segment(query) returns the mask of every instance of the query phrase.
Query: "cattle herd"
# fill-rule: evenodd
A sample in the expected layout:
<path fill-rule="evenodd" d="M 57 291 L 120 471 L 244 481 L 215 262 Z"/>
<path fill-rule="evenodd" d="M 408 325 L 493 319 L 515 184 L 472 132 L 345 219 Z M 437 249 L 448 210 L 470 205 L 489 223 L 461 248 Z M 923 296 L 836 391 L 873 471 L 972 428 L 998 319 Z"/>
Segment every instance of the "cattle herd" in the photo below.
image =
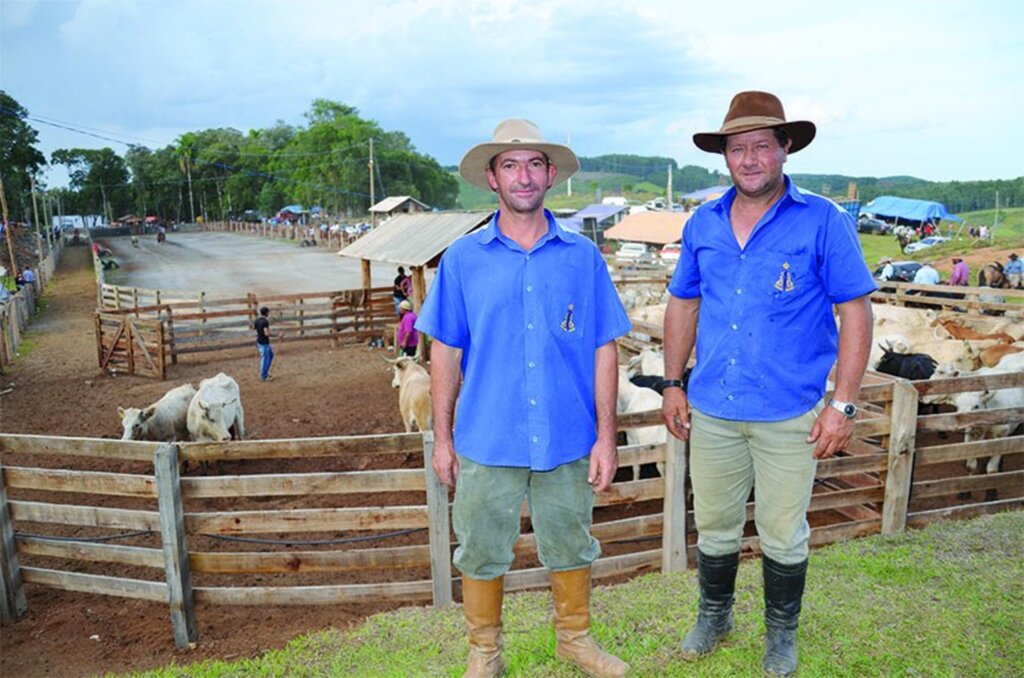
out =
<path fill-rule="evenodd" d="M 1024 371 L 1024 324 L 1017 319 L 980 317 L 878 304 L 874 304 L 874 344 L 869 359 L 869 369 L 912 381 L 974 375 L 979 376 Z M 241 440 L 244 435 L 244 416 L 238 384 L 229 376 L 222 373 L 201 382 L 198 389 L 187 383 L 172 389 L 158 401 L 144 408 L 119 408 L 125 440 L 178 441 L 212 441 Z M 620 414 L 660 410 L 663 354 L 657 345 L 643 349 L 620 368 L 617 408 Z M 406 432 L 429 430 L 433 426 L 429 374 L 416 358 L 402 357 L 387 361 L 393 365 L 392 386 L 398 390 L 399 409 Z M 922 397 L 923 405 L 947 404 L 961 412 L 1024 406 L 1024 387 Z M 622 294 L 632 320 L 659 327 L 663 322 L 665 304 L 661 298 L 662 290 L 635 289 Z M 667 432 L 663 426 L 653 425 L 627 430 L 624 442 L 631 445 L 666 443 Z M 1019 426 L 1012 424 L 970 427 L 964 431 L 966 441 L 998 438 L 1012 435 Z M 999 470 L 1000 457 L 990 458 L 985 470 L 991 474 Z M 978 462 L 972 459 L 967 466 L 974 471 Z M 639 468 L 634 468 L 634 478 L 639 478 Z"/>

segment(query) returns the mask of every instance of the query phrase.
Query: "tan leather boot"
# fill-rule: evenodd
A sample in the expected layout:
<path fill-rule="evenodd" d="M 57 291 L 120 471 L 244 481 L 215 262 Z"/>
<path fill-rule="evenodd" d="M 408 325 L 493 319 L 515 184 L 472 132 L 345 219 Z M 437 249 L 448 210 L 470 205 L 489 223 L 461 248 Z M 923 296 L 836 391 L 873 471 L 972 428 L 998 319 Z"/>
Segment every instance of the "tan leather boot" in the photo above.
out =
<path fill-rule="evenodd" d="M 464 614 L 469 633 L 470 653 L 464 678 L 492 678 L 504 675 L 505 668 L 501 658 L 502 640 L 501 633 L 502 629 L 501 616 L 503 596 L 503 576 L 492 580 L 475 580 L 464 576 L 462 582 Z"/>
<path fill-rule="evenodd" d="M 550 573 L 554 601 L 557 644 L 556 654 L 560 658 L 572 661 L 589 675 L 598 678 L 619 678 L 627 674 L 629 665 L 617 657 L 602 650 L 590 635 L 589 599 L 591 590 L 590 567 L 575 570 Z"/>

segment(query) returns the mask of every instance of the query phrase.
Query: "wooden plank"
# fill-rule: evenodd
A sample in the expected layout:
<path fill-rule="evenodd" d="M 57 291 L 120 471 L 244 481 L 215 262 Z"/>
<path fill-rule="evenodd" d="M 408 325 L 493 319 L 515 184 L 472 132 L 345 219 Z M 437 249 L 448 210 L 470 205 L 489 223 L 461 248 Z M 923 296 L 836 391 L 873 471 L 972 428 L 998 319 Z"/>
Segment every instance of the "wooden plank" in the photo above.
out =
<path fill-rule="evenodd" d="M 277 587 L 195 587 L 196 601 L 204 604 L 227 605 L 275 606 L 294 605 L 330 605 L 385 602 L 405 602 L 417 600 L 430 600 L 432 595 L 432 583 L 425 581 L 338 585 Z"/>
<path fill-rule="evenodd" d="M 652 463 L 664 463 L 666 460 L 666 444 L 640 444 L 623 446 L 618 448 L 619 468 Z"/>
<path fill-rule="evenodd" d="M 154 511 L 146 511 L 97 507 L 21 501 L 9 501 L 13 519 L 19 521 L 137 530 L 159 531 L 159 514 Z"/>
<path fill-rule="evenodd" d="M 198 640 L 199 633 L 192 587 L 179 474 L 178 448 L 175 444 L 164 444 L 159 446 L 154 455 L 154 466 L 157 483 L 161 538 L 163 547 L 166 583 L 174 638 L 177 647 L 183 649 Z"/>
<path fill-rule="evenodd" d="M 815 493 L 812 497 L 808 511 L 835 510 L 845 507 L 857 506 L 862 504 L 882 502 L 884 498 L 884 489 L 880 484 L 874 487 L 846 489 Z"/>
<path fill-rule="evenodd" d="M 1024 372 L 1008 372 L 1008 373 L 980 376 L 973 376 L 917 381 L 911 382 L 920 395 L 932 395 L 1012 388 L 1024 386 Z"/>
<path fill-rule="evenodd" d="M 893 397 L 891 411 L 891 432 L 889 440 L 885 494 L 882 513 L 882 534 L 901 533 L 905 527 L 914 460 L 914 452 L 916 445 L 916 429 L 918 397 L 917 392 L 909 382 L 902 381 L 893 385 Z"/>
<path fill-rule="evenodd" d="M 839 476 L 869 472 L 878 472 L 887 468 L 888 460 L 888 454 L 838 457 L 822 460 L 818 462 L 816 477 L 820 478 L 839 477 Z"/>
<path fill-rule="evenodd" d="M 343 551 L 297 551 L 267 552 L 194 552 L 190 554 L 190 567 L 194 572 L 213 573 L 331 573 L 361 571 L 391 571 L 399 569 L 427 567 L 430 563 L 430 547 L 425 545 L 385 548 L 377 548 Z"/>
<path fill-rule="evenodd" d="M 23 434 L 0 434 L 0 454 L 33 454 L 79 456 L 123 460 L 150 461 L 158 443 L 149 442 L 73 437 L 64 437 Z"/>
<path fill-rule="evenodd" d="M 24 590 L 22 572 L 14 535 L 12 516 L 7 496 L 5 480 L 5 468 L 0 464 L 0 620 L 9 621 L 23 616 L 27 610 L 27 602 Z"/>
<path fill-rule="evenodd" d="M 1016 407 L 1012 408 L 1004 408 L 921 416 L 917 417 L 917 431 L 959 431 L 969 427 L 1002 424 L 1018 423 L 1024 420 L 1024 407 Z"/>
<path fill-rule="evenodd" d="M 23 567 L 24 582 L 64 590 L 146 600 L 163 603 L 167 601 L 166 583 L 63 571 L 32 567 Z"/>
<path fill-rule="evenodd" d="M 661 548 L 640 552 L 600 558 L 591 566 L 591 575 L 594 580 L 633 573 L 643 570 L 657 571 L 662 561 Z M 506 591 L 515 591 L 548 587 L 550 583 L 549 572 L 544 568 L 532 568 L 510 571 L 505 576 L 505 583 L 504 587 Z"/>
<path fill-rule="evenodd" d="M 424 464 L 429 530 L 430 558 L 432 582 L 433 602 L 435 608 L 450 606 L 453 601 L 451 561 L 452 556 L 450 548 L 451 534 L 448 488 L 442 482 L 433 467 L 434 435 L 432 431 L 426 431 L 422 433 L 424 455 Z"/>
<path fill-rule="evenodd" d="M 946 520 L 961 520 L 979 516 L 1007 511 L 1014 511 L 1024 509 L 1024 498 L 1020 497 L 1003 500 L 948 507 L 924 511 L 913 512 L 908 515 L 907 526 L 915 528 L 924 527 L 935 522 Z"/>
<path fill-rule="evenodd" d="M 158 568 L 164 568 L 164 559 L 161 549 L 79 541 L 58 541 L 41 537 L 28 537 L 18 536 L 17 541 L 19 552 L 28 555 L 120 564 Z"/>
<path fill-rule="evenodd" d="M 386 435 L 368 435 L 337 437 L 276 439 L 253 441 L 235 441 L 220 443 L 185 443 L 180 445 L 182 459 L 190 461 L 221 461 L 249 459 L 269 459 L 335 456 L 350 458 L 359 454 L 404 454 L 422 451 L 422 440 L 419 433 L 399 433 Z M 4 449 L 0 436 L 0 452 Z"/>
<path fill-rule="evenodd" d="M 1024 437 L 1018 436 L 1011 437 L 933 446 L 918 448 L 916 452 L 916 462 L 917 466 L 955 461 L 963 461 L 968 459 L 988 456 L 1024 453 Z"/>
<path fill-rule="evenodd" d="M 7 477 L 7 485 L 11 488 L 107 495 L 126 496 L 145 498 L 157 498 L 156 482 L 153 476 L 58 469 L 49 469 L 7 466 L 5 470 Z"/>
<path fill-rule="evenodd" d="M 595 507 L 601 507 L 628 504 L 644 501 L 662 499 L 664 495 L 664 481 L 661 477 L 637 481 L 612 484 L 609 490 L 596 496 Z"/>
<path fill-rule="evenodd" d="M 669 435 L 665 465 L 663 516 L 664 525 L 662 544 L 662 558 L 661 567 L 663 572 L 685 571 L 687 567 L 686 540 L 686 479 L 688 443 Z"/>
<path fill-rule="evenodd" d="M 292 474 L 279 474 L 181 478 L 183 497 L 191 499 L 226 497 L 282 496 L 364 493 L 406 491 L 425 491 L 426 483 L 423 472 L 416 469 L 396 469 L 392 470 L 358 471 Z"/>
<path fill-rule="evenodd" d="M 920 481 L 914 484 L 912 490 L 914 499 L 952 495 L 964 492 L 970 492 L 1001 487 L 1024 488 L 1024 471 L 1012 471 L 990 474 L 985 474 L 942 479 L 929 481 Z"/>
<path fill-rule="evenodd" d="M 384 530 L 418 528 L 428 527 L 427 507 L 423 506 L 394 506 L 369 508 L 328 508 L 269 511 L 247 511 L 192 513 L 186 514 L 186 523 L 191 533 L 229 534 L 276 533 L 284 532 L 293 533 L 351 530 Z"/>

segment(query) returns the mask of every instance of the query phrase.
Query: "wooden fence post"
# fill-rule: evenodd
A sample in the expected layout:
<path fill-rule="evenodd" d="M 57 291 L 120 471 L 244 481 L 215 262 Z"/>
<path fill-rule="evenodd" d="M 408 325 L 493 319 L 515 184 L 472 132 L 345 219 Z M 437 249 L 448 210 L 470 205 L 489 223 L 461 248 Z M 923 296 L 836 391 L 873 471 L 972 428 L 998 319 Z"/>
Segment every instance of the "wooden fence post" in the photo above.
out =
<path fill-rule="evenodd" d="M 154 462 L 167 587 L 175 643 L 178 648 L 185 648 L 198 639 L 198 628 L 190 573 L 179 472 L 178 445 L 163 443 L 156 449 Z"/>
<path fill-rule="evenodd" d="M 424 462 L 426 478 L 426 494 L 429 525 L 428 529 L 433 590 L 433 605 L 439 608 L 451 605 L 453 601 L 450 541 L 450 519 L 448 497 L 448 488 L 442 484 L 432 466 L 434 443 L 433 431 L 426 431 L 422 433 L 424 451 Z"/>
<path fill-rule="evenodd" d="M 6 494 L 6 487 L 3 475 L 3 468 L 0 464 L 0 619 L 7 621 L 20 617 L 27 611 L 27 603 L 20 568 L 12 521 Z"/>
<path fill-rule="evenodd" d="M 883 534 L 898 533 L 905 529 L 911 486 L 916 444 L 916 431 L 918 391 L 907 380 L 900 380 L 893 384 L 893 397 L 891 411 L 891 426 L 888 451 L 888 468 L 884 498 L 881 529 Z"/>
<path fill-rule="evenodd" d="M 665 484 L 663 511 L 662 572 L 686 571 L 687 567 L 686 515 L 686 501 L 685 480 L 686 476 L 688 443 L 680 440 L 669 434 L 666 441 Z"/>

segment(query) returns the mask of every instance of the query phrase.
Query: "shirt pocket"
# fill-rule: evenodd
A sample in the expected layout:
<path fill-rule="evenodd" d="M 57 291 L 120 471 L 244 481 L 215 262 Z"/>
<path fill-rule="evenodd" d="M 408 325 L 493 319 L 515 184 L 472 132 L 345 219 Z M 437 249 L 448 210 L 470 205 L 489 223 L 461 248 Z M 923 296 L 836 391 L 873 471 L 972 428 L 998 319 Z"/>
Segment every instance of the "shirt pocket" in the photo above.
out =
<path fill-rule="evenodd" d="M 546 319 L 549 331 L 556 339 L 564 341 L 579 341 L 588 328 L 588 304 L 579 287 L 575 288 L 551 285 L 546 288 L 546 297 L 544 302 Z"/>
<path fill-rule="evenodd" d="M 821 286 L 813 266 L 813 255 L 807 249 L 794 252 L 776 251 L 767 251 L 765 258 L 765 262 L 759 282 L 763 290 L 779 310 L 795 305 L 801 304 Z"/>

